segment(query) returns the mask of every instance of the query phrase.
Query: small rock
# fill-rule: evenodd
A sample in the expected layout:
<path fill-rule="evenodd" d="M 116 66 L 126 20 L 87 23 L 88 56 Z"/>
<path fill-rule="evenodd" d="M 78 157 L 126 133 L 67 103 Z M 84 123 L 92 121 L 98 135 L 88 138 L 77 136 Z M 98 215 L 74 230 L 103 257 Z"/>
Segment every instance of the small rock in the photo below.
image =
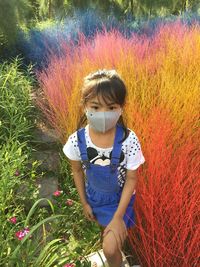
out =
<path fill-rule="evenodd" d="M 41 142 L 44 143 L 59 143 L 58 136 L 57 132 L 53 129 L 46 129 L 45 131 L 40 128 L 35 128 L 33 132 L 35 141 Z"/>
<path fill-rule="evenodd" d="M 39 189 L 39 198 L 45 198 L 49 199 L 52 203 L 55 203 L 55 199 L 53 199 L 53 194 L 58 188 L 58 179 L 55 177 L 43 177 L 38 179 L 37 182 Z M 39 203 L 39 206 L 43 207 L 45 206 L 49 206 L 48 202 L 44 200 Z"/>
<path fill-rule="evenodd" d="M 40 164 L 40 169 L 43 171 L 54 171 L 56 172 L 59 168 L 59 161 L 60 161 L 58 152 L 56 151 L 46 150 L 44 151 L 40 151 L 32 152 L 32 155 L 34 159 L 42 162 L 41 166 Z"/>

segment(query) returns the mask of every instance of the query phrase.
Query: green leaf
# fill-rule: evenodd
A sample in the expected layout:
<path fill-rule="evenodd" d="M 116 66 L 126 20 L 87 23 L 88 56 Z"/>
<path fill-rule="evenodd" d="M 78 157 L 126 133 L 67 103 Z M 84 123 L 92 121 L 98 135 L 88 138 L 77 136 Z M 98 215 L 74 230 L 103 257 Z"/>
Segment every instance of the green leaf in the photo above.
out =
<path fill-rule="evenodd" d="M 38 258 L 34 264 L 36 265 L 34 266 L 42 266 L 42 264 L 41 264 L 44 259 L 44 258 L 46 254 L 50 253 L 49 249 L 63 239 L 56 239 L 54 240 L 53 240 L 46 245 L 43 249 Z"/>
<path fill-rule="evenodd" d="M 29 225 L 29 221 L 30 217 L 34 214 L 34 210 L 35 211 L 37 207 L 40 202 L 46 200 L 49 204 L 53 213 L 54 213 L 54 208 L 52 203 L 49 199 L 45 198 L 40 198 L 42 199 L 37 200 L 32 207 L 29 212 L 25 221 L 24 226 L 27 227 L 25 226 Z"/>
<path fill-rule="evenodd" d="M 17 255 L 22 246 L 29 238 L 34 232 L 37 229 L 43 224 L 47 222 L 52 221 L 59 218 L 64 217 L 68 217 L 65 215 L 54 215 L 56 216 L 49 217 L 43 220 L 34 226 L 26 236 L 22 239 L 20 244 L 18 245 L 14 251 L 11 256 L 11 260 L 16 260 L 17 256 L 18 257 Z"/>

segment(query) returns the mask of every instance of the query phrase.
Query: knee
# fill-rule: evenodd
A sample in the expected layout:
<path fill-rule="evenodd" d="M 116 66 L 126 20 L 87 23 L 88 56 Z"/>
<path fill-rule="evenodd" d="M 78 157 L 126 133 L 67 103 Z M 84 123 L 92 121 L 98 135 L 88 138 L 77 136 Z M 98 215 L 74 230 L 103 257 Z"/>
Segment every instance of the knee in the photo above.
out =
<path fill-rule="evenodd" d="M 116 253 L 119 252 L 117 251 L 119 250 L 111 245 L 113 244 L 107 245 L 103 243 L 103 250 L 105 257 L 110 259 L 115 258 Z"/>
<path fill-rule="evenodd" d="M 108 242 L 111 240 L 104 238 L 102 246 L 104 254 L 106 258 L 111 258 L 109 259 L 115 258 L 115 257 L 118 252 L 118 248 L 116 242 Z"/>

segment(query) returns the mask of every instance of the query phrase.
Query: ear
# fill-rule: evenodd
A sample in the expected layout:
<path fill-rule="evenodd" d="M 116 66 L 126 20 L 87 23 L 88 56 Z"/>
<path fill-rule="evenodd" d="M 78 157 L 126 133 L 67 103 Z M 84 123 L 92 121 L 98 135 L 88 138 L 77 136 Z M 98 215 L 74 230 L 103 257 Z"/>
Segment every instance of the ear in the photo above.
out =
<path fill-rule="evenodd" d="M 84 104 L 82 100 L 81 103 L 79 105 L 79 111 L 82 115 L 82 113 L 85 114 L 86 110 L 85 111 L 86 107 L 85 102 Z"/>
<path fill-rule="evenodd" d="M 86 113 L 87 109 L 87 107 L 85 106 L 83 106 L 83 112 Z"/>
<path fill-rule="evenodd" d="M 84 113 L 86 113 L 86 112 L 88 108 L 86 104 L 83 104 L 82 108 Z"/>

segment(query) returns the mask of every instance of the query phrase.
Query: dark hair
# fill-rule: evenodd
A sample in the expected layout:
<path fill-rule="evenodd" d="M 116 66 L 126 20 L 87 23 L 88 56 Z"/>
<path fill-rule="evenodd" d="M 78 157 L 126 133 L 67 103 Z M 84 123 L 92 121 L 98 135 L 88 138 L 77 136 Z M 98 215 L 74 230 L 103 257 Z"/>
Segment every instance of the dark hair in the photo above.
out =
<path fill-rule="evenodd" d="M 92 98 L 101 96 L 105 103 L 108 103 L 108 100 L 113 101 L 121 106 L 124 106 L 127 92 L 126 87 L 123 81 L 119 75 L 115 70 L 108 70 L 102 69 L 104 70 L 99 70 L 91 73 L 84 78 L 84 81 L 83 86 L 81 92 L 81 102 L 82 108 L 86 104 L 88 100 L 92 99 Z M 125 132 L 125 136 L 122 141 L 122 142 L 127 138 L 128 134 L 128 130 L 126 126 L 125 125 L 122 115 L 121 115 L 118 121 L 118 124 L 121 124 Z M 85 125 L 87 118 L 85 114 L 84 113 L 80 119 L 79 119 L 77 127 L 77 130 Z"/>

